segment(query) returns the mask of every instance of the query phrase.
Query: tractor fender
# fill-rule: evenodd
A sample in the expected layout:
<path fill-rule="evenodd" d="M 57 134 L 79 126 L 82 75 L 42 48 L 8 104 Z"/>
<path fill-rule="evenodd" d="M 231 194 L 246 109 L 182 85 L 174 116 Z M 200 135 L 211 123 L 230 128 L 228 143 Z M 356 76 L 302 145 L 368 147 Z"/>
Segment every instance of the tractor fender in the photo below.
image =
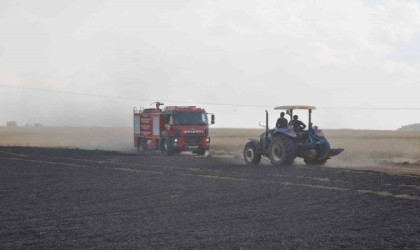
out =
<path fill-rule="evenodd" d="M 280 129 L 276 129 L 274 130 L 272 135 L 283 134 L 286 136 L 293 138 L 296 138 L 297 136 L 295 132 L 294 131 L 282 128 Z"/>
<path fill-rule="evenodd" d="M 329 159 L 330 153 L 330 145 L 328 141 L 326 140 L 322 140 L 324 141 L 319 142 L 319 154 L 318 159 L 321 160 Z"/>
<path fill-rule="evenodd" d="M 260 141 L 253 139 L 249 139 L 249 141 L 253 143 L 254 146 L 258 153 L 258 154 L 262 154 L 263 153 L 262 150 L 263 152 Z"/>
<path fill-rule="evenodd" d="M 317 153 L 317 159 L 315 160 L 325 160 L 329 159 L 330 155 L 330 145 L 328 141 L 326 140 L 318 140 L 320 141 L 310 142 L 300 143 L 297 145 L 298 147 L 301 151 L 302 152 L 313 149 L 316 149 Z"/>

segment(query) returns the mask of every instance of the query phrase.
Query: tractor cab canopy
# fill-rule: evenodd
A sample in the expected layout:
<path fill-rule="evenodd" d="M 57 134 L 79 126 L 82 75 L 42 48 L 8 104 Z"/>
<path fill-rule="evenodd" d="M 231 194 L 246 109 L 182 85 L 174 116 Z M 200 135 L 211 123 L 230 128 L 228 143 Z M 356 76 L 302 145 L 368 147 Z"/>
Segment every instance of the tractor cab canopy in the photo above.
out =
<path fill-rule="evenodd" d="M 309 110 L 315 110 L 316 108 L 315 106 L 299 105 L 290 105 L 288 106 L 280 106 L 273 108 L 276 110 L 292 110 L 296 109 Z"/>
<path fill-rule="evenodd" d="M 293 110 L 307 110 L 309 111 L 308 120 L 309 120 L 308 125 L 308 131 L 310 131 L 313 125 L 312 122 L 312 110 L 315 110 L 316 108 L 315 106 L 301 105 L 289 105 L 285 106 L 280 106 L 273 108 L 276 110 L 286 110 L 286 112 L 289 116 L 290 114 L 290 120 L 292 120 L 293 112 Z"/>

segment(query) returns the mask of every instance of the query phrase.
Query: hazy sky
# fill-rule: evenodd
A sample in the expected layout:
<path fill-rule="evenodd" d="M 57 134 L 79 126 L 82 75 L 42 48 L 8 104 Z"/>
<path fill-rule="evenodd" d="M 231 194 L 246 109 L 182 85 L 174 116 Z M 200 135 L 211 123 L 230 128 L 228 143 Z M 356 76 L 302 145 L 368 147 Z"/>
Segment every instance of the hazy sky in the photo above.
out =
<path fill-rule="evenodd" d="M 376 108 L 420 108 L 419 96 L 420 88 L 420 1 L 342 0 L 294 0 L 290 1 L 272 0 L 152 0 L 148 1 L 108 0 L 0 0 L 0 124 L 16 119 L 20 125 L 38 123 L 57 126 L 132 126 L 132 107 L 148 106 L 154 101 L 163 101 L 171 105 L 195 103 L 216 114 L 217 127 L 258 127 L 258 121 L 264 120 L 264 107 L 270 110 L 272 126 L 278 115 L 273 106 L 291 104 L 307 104 L 319 107 L 315 114 L 314 123 L 324 128 L 395 129 L 406 124 L 420 122 L 419 110 L 371 109 Z M 81 93 L 127 98 L 123 99 L 42 92 L 22 88 Z"/>

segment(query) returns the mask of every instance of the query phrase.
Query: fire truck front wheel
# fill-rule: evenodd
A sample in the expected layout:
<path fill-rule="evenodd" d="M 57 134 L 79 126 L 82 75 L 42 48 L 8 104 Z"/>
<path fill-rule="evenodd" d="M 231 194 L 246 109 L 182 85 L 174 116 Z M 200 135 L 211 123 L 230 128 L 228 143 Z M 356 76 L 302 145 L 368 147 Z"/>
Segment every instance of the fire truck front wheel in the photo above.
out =
<path fill-rule="evenodd" d="M 165 138 L 161 140 L 160 145 L 160 149 L 162 154 L 165 155 L 169 155 L 173 152 L 172 151 L 170 143 L 169 138 Z"/>
<path fill-rule="evenodd" d="M 196 152 L 198 154 L 196 155 L 203 156 L 204 156 L 206 152 L 206 150 L 201 148 Z"/>

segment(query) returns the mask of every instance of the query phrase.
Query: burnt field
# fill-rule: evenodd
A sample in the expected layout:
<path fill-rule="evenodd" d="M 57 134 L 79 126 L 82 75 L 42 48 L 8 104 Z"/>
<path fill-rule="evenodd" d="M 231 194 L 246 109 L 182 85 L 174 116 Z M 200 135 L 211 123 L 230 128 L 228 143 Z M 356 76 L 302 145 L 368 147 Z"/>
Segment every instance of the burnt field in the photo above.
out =
<path fill-rule="evenodd" d="M 350 248 L 354 249 L 373 248 L 378 249 L 395 248 L 420 249 L 420 175 L 401 175 L 365 170 L 350 170 L 343 167 L 336 168 L 331 164 L 327 167 L 308 167 L 298 164 L 292 167 L 280 168 L 266 164 L 256 167 L 226 161 L 218 157 L 199 157 L 188 155 L 165 157 L 155 154 L 140 155 L 107 151 L 71 149 L 18 147 L 0 147 L 0 249 L 17 248 L 138 248 L 142 249 L 177 248 L 231 248 L 235 249 L 300 248 L 314 248 L 321 249 Z"/>

